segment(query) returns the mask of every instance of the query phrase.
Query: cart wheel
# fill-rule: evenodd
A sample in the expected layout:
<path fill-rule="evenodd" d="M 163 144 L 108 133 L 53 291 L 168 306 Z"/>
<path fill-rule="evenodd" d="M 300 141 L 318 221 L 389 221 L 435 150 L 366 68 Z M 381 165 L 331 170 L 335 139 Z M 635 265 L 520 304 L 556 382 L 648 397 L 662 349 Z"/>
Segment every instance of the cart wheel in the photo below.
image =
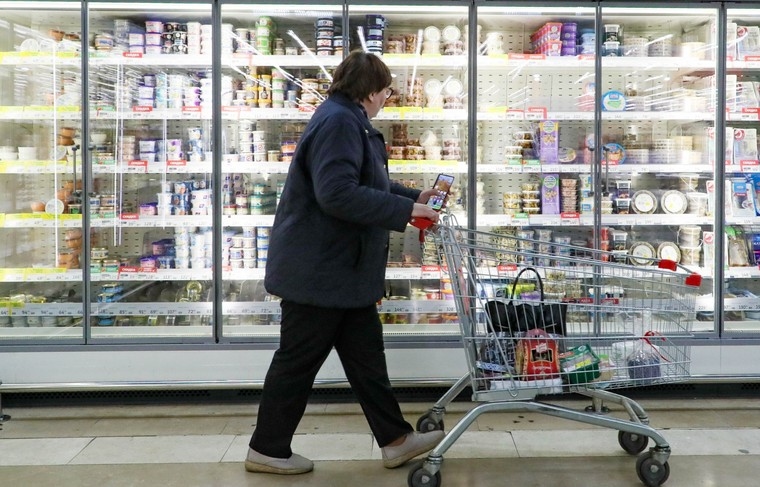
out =
<path fill-rule="evenodd" d="M 440 471 L 434 474 L 430 474 L 427 470 L 424 469 L 424 462 L 419 462 L 411 468 L 408 477 L 408 487 L 439 487 L 441 484 L 441 480 Z"/>
<path fill-rule="evenodd" d="M 619 431 L 618 438 L 619 443 L 623 450 L 632 455 L 637 455 L 646 449 L 649 439 L 647 436 L 621 431 Z"/>
<path fill-rule="evenodd" d="M 651 452 L 648 452 L 639 456 L 636 463 L 637 473 L 642 482 L 649 487 L 658 487 L 665 483 L 669 477 L 670 471 L 668 462 L 661 464 L 658 460 L 654 459 Z"/>
<path fill-rule="evenodd" d="M 585 411 L 591 413 L 597 413 L 596 408 L 592 405 L 590 405 L 585 407 Z M 602 405 L 599 412 L 603 414 L 606 414 L 610 413 L 610 409 L 606 406 Z"/>
<path fill-rule="evenodd" d="M 437 422 L 431 417 L 431 413 L 429 412 L 419 418 L 416 425 L 416 430 L 423 433 L 438 430 L 444 431 L 444 426 L 443 419 Z"/>

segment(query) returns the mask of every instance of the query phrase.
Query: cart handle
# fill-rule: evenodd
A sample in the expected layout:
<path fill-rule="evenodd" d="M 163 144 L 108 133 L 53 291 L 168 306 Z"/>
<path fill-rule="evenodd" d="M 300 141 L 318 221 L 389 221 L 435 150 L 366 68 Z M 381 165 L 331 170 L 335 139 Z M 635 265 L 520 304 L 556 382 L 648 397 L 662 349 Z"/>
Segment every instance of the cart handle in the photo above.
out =
<path fill-rule="evenodd" d="M 702 275 L 695 273 L 690 273 L 685 279 L 685 285 L 690 286 L 696 287 L 700 287 L 702 282 Z M 663 259 L 658 261 L 658 268 L 667 270 L 676 271 L 678 267 L 678 263 L 672 260 L 667 259 Z"/>
<path fill-rule="evenodd" d="M 415 217 L 410 220 L 410 224 L 419 229 L 419 242 L 424 244 L 425 236 L 425 231 L 432 227 L 436 223 L 427 218 L 421 217 Z"/>

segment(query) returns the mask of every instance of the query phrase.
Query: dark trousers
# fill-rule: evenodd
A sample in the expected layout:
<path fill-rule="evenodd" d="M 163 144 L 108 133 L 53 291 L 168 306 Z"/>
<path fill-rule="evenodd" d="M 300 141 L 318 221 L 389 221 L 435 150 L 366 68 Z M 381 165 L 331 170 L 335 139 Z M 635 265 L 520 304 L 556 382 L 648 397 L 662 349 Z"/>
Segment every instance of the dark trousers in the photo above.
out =
<path fill-rule="evenodd" d="M 292 455 L 290 445 L 295 431 L 304 413 L 315 377 L 333 347 L 336 349 L 348 380 L 360 404 L 374 436 L 381 447 L 412 431 L 411 425 L 405 421 L 391 388 L 387 370 L 381 324 L 375 305 L 357 309 L 329 309 L 283 301 L 280 343 L 266 376 L 255 429 L 249 446 L 263 455 L 286 459 Z"/>

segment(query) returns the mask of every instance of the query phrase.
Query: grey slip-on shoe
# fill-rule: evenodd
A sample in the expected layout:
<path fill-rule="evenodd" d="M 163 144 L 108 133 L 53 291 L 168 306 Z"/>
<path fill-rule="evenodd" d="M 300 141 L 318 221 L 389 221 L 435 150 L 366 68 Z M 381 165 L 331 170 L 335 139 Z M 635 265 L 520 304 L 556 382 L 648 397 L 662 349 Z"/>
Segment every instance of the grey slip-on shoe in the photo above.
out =
<path fill-rule="evenodd" d="M 402 465 L 411 459 L 434 448 L 446 435 L 443 431 L 437 430 L 423 433 L 417 432 L 408 433 L 403 443 L 397 446 L 387 446 L 382 448 L 383 465 L 387 468 L 395 468 Z"/>
<path fill-rule="evenodd" d="M 293 453 L 290 458 L 283 458 L 269 457 L 249 448 L 245 464 L 245 469 L 249 472 L 270 473 L 284 475 L 290 475 L 306 473 L 312 471 L 314 466 L 312 461 L 302 456 Z"/>

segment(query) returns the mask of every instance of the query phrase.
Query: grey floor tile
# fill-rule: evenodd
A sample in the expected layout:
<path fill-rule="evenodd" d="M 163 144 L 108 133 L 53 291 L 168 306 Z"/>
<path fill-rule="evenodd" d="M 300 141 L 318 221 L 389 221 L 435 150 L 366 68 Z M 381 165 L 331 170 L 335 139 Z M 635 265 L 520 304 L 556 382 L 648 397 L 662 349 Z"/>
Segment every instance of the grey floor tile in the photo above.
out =
<path fill-rule="evenodd" d="M 14 418 L 10 421 L 4 422 L 0 430 L 0 438 L 61 438 L 74 437 L 97 436 L 91 433 L 98 419 L 35 419 L 27 420 Z"/>
<path fill-rule="evenodd" d="M 670 430 L 662 432 L 669 443 L 674 454 L 694 456 L 701 455 L 760 455 L 760 429 L 723 429 L 719 430 L 705 429 L 697 429 L 693 430 Z"/>
<path fill-rule="evenodd" d="M 95 439 L 75 457 L 71 460 L 71 464 L 138 464 L 185 463 L 207 463 L 220 462 L 232 443 L 235 437 L 227 435 L 215 436 L 170 436 L 148 437 L 104 437 Z"/>
<path fill-rule="evenodd" d="M 21 465 L 63 465 L 69 462 L 92 442 L 94 438 L 49 438 L 45 439 L 0 439 L 0 466 Z"/>
<path fill-rule="evenodd" d="M 598 428 L 597 429 L 577 430 L 529 431 L 513 431 L 512 433 L 519 457 L 537 457 L 614 456 L 628 455 L 620 448 L 617 439 L 617 431 Z"/>
<path fill-rule="evenodd" d="M 228 422 L 228 417 L 146 417 L 142 418 L 106 418 L 98 420 L 87 434 L 91 436 L 123 436 L 127 434 L 131 436 L 159 436 L 182 435 L 217 435 L 222 434 Z"/>

